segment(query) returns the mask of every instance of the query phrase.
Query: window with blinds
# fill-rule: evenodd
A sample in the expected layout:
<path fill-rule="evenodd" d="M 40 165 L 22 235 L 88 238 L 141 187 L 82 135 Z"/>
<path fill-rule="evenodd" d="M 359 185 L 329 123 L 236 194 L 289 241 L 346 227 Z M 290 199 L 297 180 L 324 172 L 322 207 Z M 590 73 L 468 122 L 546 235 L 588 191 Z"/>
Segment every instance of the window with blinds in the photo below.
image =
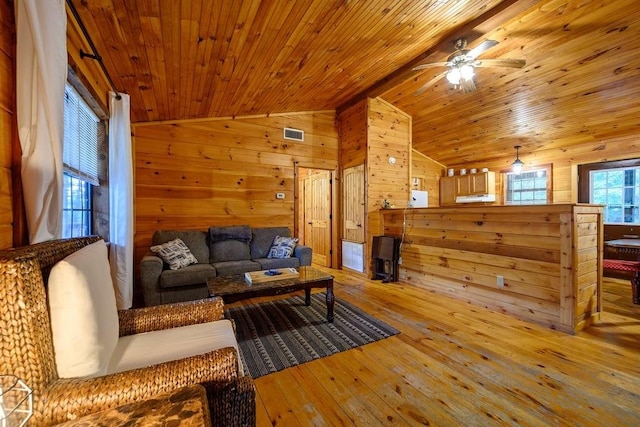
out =
<path fill-rule="evenodd" d="M 65 172 L 93 185 L 99 185 L 98 176 L 98 126 L 99 120 L 83 100 L 71 86 L 67 84 L 65 90 L 64 121 L 63 164 Z"/>
<path fill-rule="evenodd" d="M 92 202 L 92 186 L 99 186 L 98 149 L 99 140 L 102 136 L 99 125 L 99 120 L 72 86 L 67 84 L 65 89 L 64 112 L 63 167 L 64 168 L 63 183 L 62 237 L 66 238 L 84 236 L 92 234 L 92 219 L 93 215 Z"/>

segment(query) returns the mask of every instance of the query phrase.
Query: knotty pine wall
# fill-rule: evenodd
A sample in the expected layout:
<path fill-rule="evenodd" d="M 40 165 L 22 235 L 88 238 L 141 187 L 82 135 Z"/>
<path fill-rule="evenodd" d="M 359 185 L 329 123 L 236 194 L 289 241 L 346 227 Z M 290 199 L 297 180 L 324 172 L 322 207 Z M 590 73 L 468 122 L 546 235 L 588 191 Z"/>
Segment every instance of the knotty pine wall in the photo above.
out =
<path fill-rule="evenodd" d="M 98 61 L 88 58 L 80 58 L 80 52 L 81 50 L 87 53 L 93 53 L 89 44 L 84 37 L 80 28 L 69 8 L 68 4 L 66 4 L 67 18 L 67 50 L 69 67 L 93 99 L 84 98 L 95 110 L 102 111 L 108 114 L 108 92 L 112 90 L 106 77 L 100 66 Z"/>
<path fill-rule="evenodd" d="M 214 225 L 287 226 L 294 232 L 294 163 L 301 167 L 338 170 L 338 136 L 334 110 L 249 117 L 192 120 L 173 122 L 133 124 L 135 169 L 135 265 L 150 246 L 151 236 L 155 230 L 186 229 L 205 230 Z M 282 139 L 284 126 L 304 130 L 306 139 L 302 142 Z M 285 200 L 276 200 L 276 191 L 285 193 Z"/>
<path fill-rule="evenodd" d="M 399 209 L 381 211 L 385 234 L 405 237 L 401 253 L 404 262 L 400 267 L 400 281 L 566 332 L 573 333 L 587 324 L 601 312 L 602 206 L 557 204 L 549 205 L 409 209 L 406 213 Z M 504 287 L 497 287 L 497 275 L 504 276 Z"/>
<path fill-rule="evenodd" d="M 553 203 L 576 203 L 578 198 L 578 182 L 577 169 L 578 165 L 608 161 L 636 158 L 640 157 L 640 140 L 637 133 L 629 135 L 621 135 L 611 138 L 595 139 L 591 137 L 577 137 L 585 140 L 578 145 L 572 145 L 570 141 L 547 141 L 536 147 L 535 153 L 531 153 L 526 150 L 520 150 L 519 158 L 525 163 L 523 170 L 543 165 L 552 164 Z M 500 172 L 511 171 L 511 164 L 515 159 L 515 149 L 496 159 L 488 159 L 484 162 L 476 164 L 462 164 L 446 165 L 456 169 L 456 174 L 462 166 L 468 169 L 486 167 L 497 173 L 496 186 L 500 192 Z"/>
<path fill-rule="evenodd" d="M 439 207 L 439 179 L 446 171 L 445 167 L 441 164 L 415 150 L 412 150 L 412 161 L 411 174 L 412 178 L 419 178 L 421 183 L 420 188 L 414 188 L 412 183 L 412 189 L 425 190 L 428 192 L 428 207 Z"/>
<path fill-rule="evenodd" d="M 13 222 L 12 184 L 12 156 L 13 152 L 12 146 L 16 132 L 15 127 L 15 30 L 13 3 L 5 1 L 0 1 L 0 249 L 8 248 L 13 246 Z"/>
<path fill-rule="evenodd" d="M 411 117 L 380 98 L 368 98 L 342 112 L 338 116 L 341 144 L 340 152 L 342 169 L 365 164 L 365 249 L 365 274 L 369 274 L 371 269 L 371 244 L 373 236 L 383 234 L 379 212 L 385 199 L 396 207 L 406 207 L 409 200 L 412 150 L 411 151 Z M 397 160 L 392 166 L 389 162 L 391 156 Z"/>

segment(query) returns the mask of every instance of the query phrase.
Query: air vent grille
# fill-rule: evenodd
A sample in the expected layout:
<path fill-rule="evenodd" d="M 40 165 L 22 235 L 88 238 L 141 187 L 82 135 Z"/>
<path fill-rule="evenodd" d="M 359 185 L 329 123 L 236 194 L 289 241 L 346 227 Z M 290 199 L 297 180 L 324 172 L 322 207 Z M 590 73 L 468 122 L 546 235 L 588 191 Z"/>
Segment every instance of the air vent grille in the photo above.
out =
<path fill-rule="evenodd" d="M 302 130 L 290 128 L 284 128 L 283 137 L 288 140 L 303 141 L 304 141 L 304 131 Z"/>

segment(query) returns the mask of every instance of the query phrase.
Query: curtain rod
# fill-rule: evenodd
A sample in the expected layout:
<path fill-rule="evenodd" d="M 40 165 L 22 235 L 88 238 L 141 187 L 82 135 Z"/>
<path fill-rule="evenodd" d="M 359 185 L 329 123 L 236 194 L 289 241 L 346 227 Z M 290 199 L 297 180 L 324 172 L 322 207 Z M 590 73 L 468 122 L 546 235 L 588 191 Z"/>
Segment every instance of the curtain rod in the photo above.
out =
<path fill-rule="evenodd" d="M 80 55 L 81 59 L 87 57 L 96 60 L 99 64 L 109 83 L 111 87 L 116 95 L 116 99 L 119 100 L 121 99 L 121 95 L 117 90 L 108 72 L 105 67 L 101 57 L 98 53 L 96 48 L 81 19 L 72 1 L 73 0 L 65 0 L 70 9 L 73 15 L 81 29 L 83 34 L 89 45 L 93 53 L 94 54 L 87 53 L 80 49 Z"/>

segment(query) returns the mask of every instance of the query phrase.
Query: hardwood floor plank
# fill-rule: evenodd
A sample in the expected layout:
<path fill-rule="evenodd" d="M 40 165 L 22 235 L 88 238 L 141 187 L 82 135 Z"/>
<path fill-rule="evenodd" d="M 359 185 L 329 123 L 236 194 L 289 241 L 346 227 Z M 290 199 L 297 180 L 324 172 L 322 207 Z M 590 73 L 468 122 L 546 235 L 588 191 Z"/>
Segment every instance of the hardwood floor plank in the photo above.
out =
<path fill-rule="evenodd" d="M 287 390 L 283 391 L 279 385 L 279 381 L 288 375 L 284 370 L 275 375 L 266 375 L 256 380 L 256 388 L 259 390 L 264 390 L 266 391 L 258 394 L 263 403 L 269 420 L 257 419 L 257 425 L 269 425 L 298 426 L 302 425 L 297 420 L 294 414 L 293 408 L 286 402 L 285 395 L 293 390 Z M 264 415 L 260 411 L 257 415 Z"/>
<path fill-rule="evenodd" d="M 365 384 L 360 381 L 358 377 L 354 375 L 340 363 L 336 363 L 340 354 L 317 360 L 308 365 L 313 377 L 322 384 L 335 398 L 354 425 L 368 426 L 383 425 L 393 425 L 397 415 L 394 409 L 381 399 Z"/>
<path fill-rule="evenodd" d="M 632 304 L 629 281 L 620 279 L 604 278 L 604 312 L 600 321 L 573 336 L 427 291 L 405 283 L 383 284 L 343 270 L 330 270 L 334 277 L 336 298 L 353 304 L 401 331 L 399 335 L 256 379 L 258 406 L 258 425 L 504 425 L 537 426 L 541 425 L 624 426 L 640 425 L 640 306 Z M 260 302 L 269 298 L 258 298 L 236 304 Z"/>

